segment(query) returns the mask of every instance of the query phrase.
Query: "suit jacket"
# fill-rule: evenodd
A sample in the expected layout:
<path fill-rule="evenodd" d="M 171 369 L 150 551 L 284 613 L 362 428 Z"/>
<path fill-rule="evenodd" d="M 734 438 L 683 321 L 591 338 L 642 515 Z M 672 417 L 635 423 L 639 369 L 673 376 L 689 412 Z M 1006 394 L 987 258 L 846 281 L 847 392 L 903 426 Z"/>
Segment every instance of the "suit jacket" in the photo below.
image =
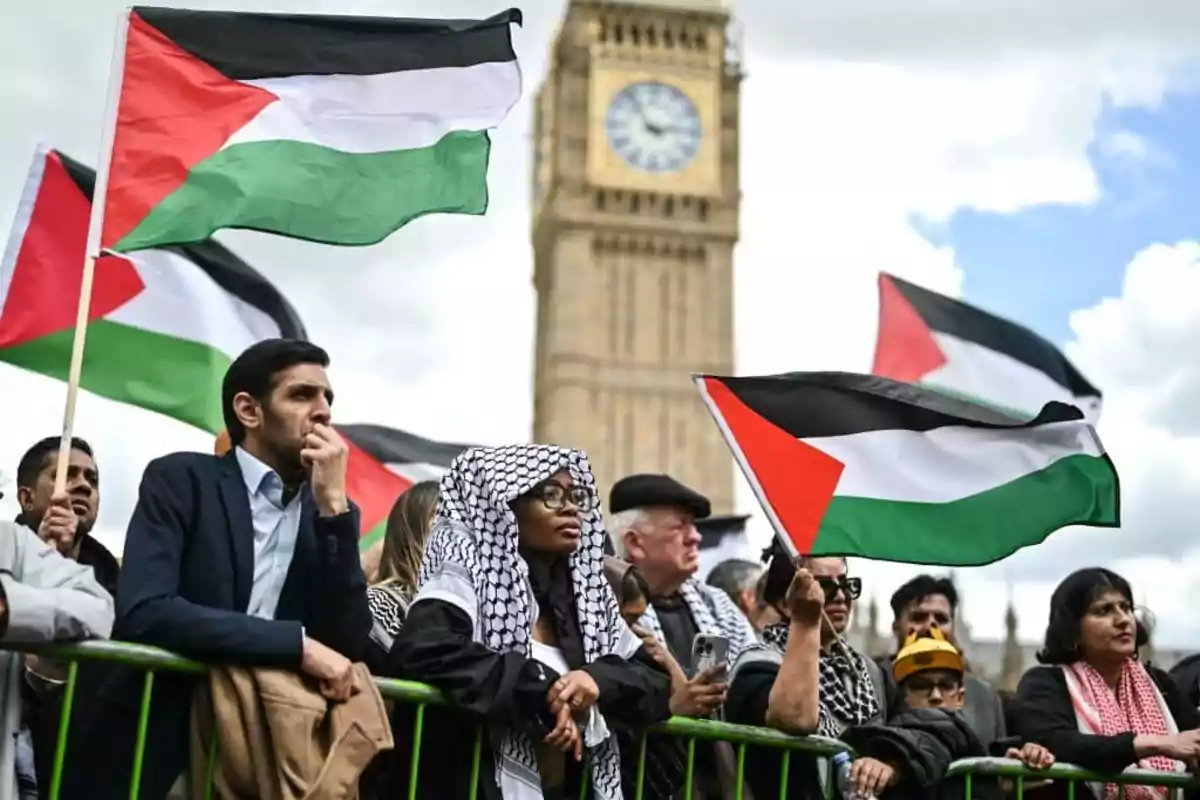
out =
<path fill-rule="evenodd" d="M 161 647 L 197 660 L 228 665 L 300 668 L 303 635 L 316 639 L 356 661 L 361 660 L 372 622 L 358 551 L 359 513 L 355 507 L 337 517 L 318 517 L 308 487 L 302 489 L 302 512 L 294 555 L 273 620 L 246 616 L 254 571 L 253 526 L 247 488 L 232 450 L 222 457 L 196 453 L 175 453 L 149 463 L 143 476 L 139 498 L 128 527 L 119 583 L 114 638 Z M 63 798 L 128 798 L 144 672 L 123 668 L 106 681 L 80 738 L 71 737 Z M 160 800 L 187 765 L 189 712 L 196 677 L 165 672 L 155 676 L 139 797 Z"/>

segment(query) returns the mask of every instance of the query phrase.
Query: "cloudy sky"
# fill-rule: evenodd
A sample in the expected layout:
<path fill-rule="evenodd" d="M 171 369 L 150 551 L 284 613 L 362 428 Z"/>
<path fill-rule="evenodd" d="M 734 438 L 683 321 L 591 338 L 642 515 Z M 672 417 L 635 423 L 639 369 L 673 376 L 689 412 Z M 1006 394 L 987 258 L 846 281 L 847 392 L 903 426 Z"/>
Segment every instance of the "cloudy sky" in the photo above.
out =
<path fill-rule="evenodd" d="M 735 256 L 738 371 L 868 368 L 875 323 L 874 275 L 881 268 L 1020 320 L 1060 343 L 1107 396 L 1101 434 L 1121 471 L 1125 525 L 1121 531 L 1072 530 L 992 568 L 960 571 L 967 615 L 977 634 L 1000 635 L 1004 602 L 1013 597 L 1025 639 L 1040 637 L 1052 585 L 1073 567 L 1100 564 L 1123 571 L 1158 618 L 1161 644 L 1186 647 L 1200 643 L 1200 623 L 1189 602 L 1200 575 L 1195 524 L 1200 498 L 1200 205 L 1193 197 L 1200 178 L 1200 5 L 1186 0 L 976 0 L 842 1 L 753 0 L 740 10 L 747 77 L 743 93 L 743 237 Z M 335 249 L 243 232 L 220 237 L 274 281 L 298 308 L 313 339 L 331 350 L 339 420 L 393 425 L 437 438 L 494 443 L 528 439 L 534 303 L 528 233 L 530 108 L 524 99 L 494 140 L 491 210 L 486 218 L 423 218 L 374 249 Z M 10 221 L 34 145 L 40 141 L 94 164 L 114 27 L 121 4 L 110 0 L 54 0 L 38 4 L 0 3 L 0 227 Z M 145 462 L 167 450 L 211 448 L 209 435 L 87 395 L 79 403 L 76 430 L 98 448 L 104 490 L 99 537 L 118 549 Z M 60 430 L 64 385 L 0 365 L 0 470 L 10 475 L 27 444 Z M 547 43 L 564 8 L 563 0 L 530 0 L 516 37 L 530 95 L 545 69 Z M 191 1 L 194 7 L 420 15 L 430 5 L 409 0 L 299 0 L 273 5 L 255 0 Z M 860 562 L 855 567 L 881 601 L 915 569 Z M 445 1 L 444 16 L 483 17 L 503 7 L 474 0 Z M 15 514 L 10 483 L 0 514 Z"/>

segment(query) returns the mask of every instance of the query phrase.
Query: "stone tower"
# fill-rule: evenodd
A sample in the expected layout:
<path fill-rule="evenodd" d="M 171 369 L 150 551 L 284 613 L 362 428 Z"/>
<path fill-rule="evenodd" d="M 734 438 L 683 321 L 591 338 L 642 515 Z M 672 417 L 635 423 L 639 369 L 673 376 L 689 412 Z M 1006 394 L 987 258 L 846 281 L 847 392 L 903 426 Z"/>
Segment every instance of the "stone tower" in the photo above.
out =
<path fill-rule="evenodd" d="M 588 453 L 603 495 L 617 478 L 632 472 L 666 472 L 710 496 L 717 514 L 734 511 L 734 462 L 689 376 L 692 372 L 733 373 L 732 251 L 739 232 L 738 132 L 741 67 L 724 0 L 569 0 L 565 17 L 551 46 L 547 75 L 535 98 L 532 236 L 537 307 L 533 436 L 536 441 L 579 447 Z"/>

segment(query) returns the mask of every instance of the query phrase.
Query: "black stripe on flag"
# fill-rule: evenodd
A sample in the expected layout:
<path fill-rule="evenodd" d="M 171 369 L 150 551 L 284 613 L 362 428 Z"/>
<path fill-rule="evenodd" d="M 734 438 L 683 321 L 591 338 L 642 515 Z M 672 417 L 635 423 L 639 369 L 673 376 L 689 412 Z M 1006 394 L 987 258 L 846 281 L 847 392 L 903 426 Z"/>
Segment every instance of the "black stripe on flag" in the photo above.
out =
<path fill-rule="evenodd" d="M 1023 422 L 986 407 L 970 403 L 910 384 L 878 376 L 830 372 L 798 372 L 771 376 L 751 377 L 698 376 L 703 380 L 712 380 L 724 384 L 738 400 L 758 415 L 799 439 L 841 436 L 872 431 L 896 429 L 922 431 L 949 426 L 991 429 L 1012 429 L 1082 419 L 1083 413 L 1073 406 L 1056 402 L 1048 403 L 1035 419 Z"/>
<path fill-rule="evenodd" d="M 481 63 L 515 61 L 510 25 L 522 23 L 522 13 L 514 8 L 482 20 L 453 20 L 204 11 L 151 7 L 134 7 L 134 13 L 188 53 L 205 62 L 230 79 L 247 80 L 308 75 L 366 75 L 449 67 L 465 67 Z"/>
<path fill-rule="evenodd" d="M 234 253 L 215 240 L 210 239 L 194 245 L 158 248 L 175 254 L 193 263 L 210 277 L 222 289 L 261 311 L 273 320 L 279 328 L 282 338 L 307 340 L 307 335 L 298 313 L 272 283 Z M 73 181 L 89 200 L 93 198 L 96 176 L 95 171 L 59 151 L 54 151 Z"/>
<path fill-rule="evenodd" d="M 472 447 L 468 445 L 433 441 L 402 430 L 371 424 L 350 424 L 337 426 L 339 431 L 376 460 L 386 464 L 425 464 L 448 468 L 455 457 Z"/>
<path fill-rule="evenodd" d="M 931 330 L 952 336 L 1008 356 L 1046 375 L 1077 397 L 1101 397 L 1100 392 L 1070 363 L 1056 346 L 1033 331 L 1011 321 L 905 281 L 889 274 L 889 279 Z"/>

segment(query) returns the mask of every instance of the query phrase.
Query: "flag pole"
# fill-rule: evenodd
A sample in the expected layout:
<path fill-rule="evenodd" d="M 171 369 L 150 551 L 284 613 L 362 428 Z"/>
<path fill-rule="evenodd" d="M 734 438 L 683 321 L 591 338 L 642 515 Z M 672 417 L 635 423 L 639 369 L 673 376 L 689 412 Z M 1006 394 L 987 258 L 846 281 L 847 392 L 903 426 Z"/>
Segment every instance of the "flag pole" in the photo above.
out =
<path fill-rule="evenodd" d="M 95 263 L 100 253 L 109 170 L 117 121 L 120 90 L 123 78 L 124 56 L 130 9 L 126 9 L 121 16 L 114 46 L 113 59 L 101 133 L 100 149 L 84 256 L 83 271 L 75 325 L 62 430 L 62 436 L 55 475 L 54 492 L 59 495 L 65 491 L 71 444 L 74 432 L 74 420 L 83 364 L 84 350 L 94 281 Z"/>

